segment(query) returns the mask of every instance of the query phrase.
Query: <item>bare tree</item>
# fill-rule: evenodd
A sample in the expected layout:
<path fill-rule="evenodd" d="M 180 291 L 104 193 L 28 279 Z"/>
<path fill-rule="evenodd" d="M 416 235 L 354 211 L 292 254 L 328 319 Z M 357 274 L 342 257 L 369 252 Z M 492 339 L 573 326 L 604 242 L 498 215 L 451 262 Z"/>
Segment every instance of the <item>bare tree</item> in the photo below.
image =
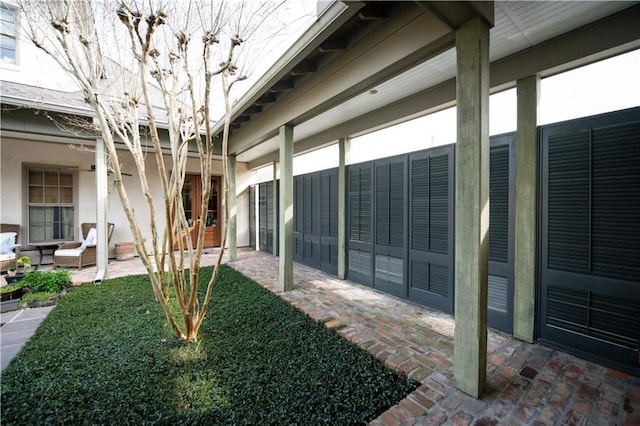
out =
<path fill-rule="evenodd" d="M 114 184 L 133 233 L 136 248 L 149 275 L 155 296 L 163 308 L 167 319 L 178 338 L 187 342 L 195 341 L 206 313 L 222 259 L 227 238 L 228 202 L 223 210 L 221 247 L 204 295 L 199 290 L 200 266 L 205 237 L 205 226 L 197 226 L 196 244 L 186 237 L 192 229 L 186 217 L 182 201 L 182 193 L 190 147 L 197 149 L 202 185 L 202 207 L 198 217 L 206 217 L 211 188 L 212 165 L 215 145 L 221 144 L 222 173 L 226 190 L 228 181 L 227 150 L 232 107 L 229 95 L 233 85 L 244 78 L 238 69 L 237 61 L 246 37 L 251 35 L 260 24 L 264 24 L 278 5 L 269 2 L 236 0 L 230 3 L 209 1 L 176 2 L 148 0 L 125 0 L 119 3 L 108 1 L 101 3 L 70 0 L 44 1 L 24 0 L 21 4 L 29 36 L 34 44 L 55 59 L 77 82 L 94 114 L 95 131 L 104 141 L 114 178 Z M 123 178 L 121 156 L 116 147 L 124 143 L 136 166 L 138 182 L 146 201 L 147 215 L 134 212 Z M 153 198 L 145 162 L 148 152 L 153 156 L 162 187 L 162 201 Z M 224 126 L 221 138 L 215 138 L 212 112 L 219 103 L 224 103 Z M 148 251 L 140 223 L 150 223 L 151 247 Z M 173 312 L 170 301 L 174 295 L 180 312 Z M 158 216 L 164 216 L 166 227 L 158 226 Z M 101 27 L 104 22 L 114 22 L 112 27 Z"/>

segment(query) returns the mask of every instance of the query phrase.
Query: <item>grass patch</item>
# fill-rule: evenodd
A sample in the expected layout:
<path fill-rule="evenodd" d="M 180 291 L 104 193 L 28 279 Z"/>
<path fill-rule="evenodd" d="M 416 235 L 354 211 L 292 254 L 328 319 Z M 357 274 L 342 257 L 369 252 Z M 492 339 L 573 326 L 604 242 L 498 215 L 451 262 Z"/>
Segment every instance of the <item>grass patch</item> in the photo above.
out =
<path fill-rule="evenodd" d="M 281 299 L 232 269 L 223 267 L 208 316 L 203 324 L 198 342 L 187 346 L 177 341 L 166 324 L 161 309 L 154 301 L 147 275 L 108 280 L 102 286 L 85 285 L 64 297 L 45 320 L 32 338 L 2 374 L 2 424 L 199 424 L 356 424 L 371 421 L 416 388 L 417 383 L 391 372 L 367 353 L 344 340 L 336 333 L 306 316 Z M 212 271 L 208 267 L 201 278 L 205 281 Z"/>

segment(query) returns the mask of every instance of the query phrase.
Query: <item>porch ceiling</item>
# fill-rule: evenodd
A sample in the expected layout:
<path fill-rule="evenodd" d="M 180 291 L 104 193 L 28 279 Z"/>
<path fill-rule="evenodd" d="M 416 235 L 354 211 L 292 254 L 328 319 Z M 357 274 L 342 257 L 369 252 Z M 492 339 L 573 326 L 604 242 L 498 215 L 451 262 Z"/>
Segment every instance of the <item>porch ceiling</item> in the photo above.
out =
<path fill-rule="evenodd" d="M 458 19 L 474 7 L 461 11 L 459 2 L 373 3 L 358 3 L 357 10 L 344 9 L 350 16 L 341 27 L 334 29 L 322 44 L 295 57 L 298 67 L 307 63 L 307 73 L 284 72 L 262 89 L 267 89 L 253 102 L 245 102 L 236 113 L 230 148 L 239 161 L 247 162 L 253 169 L 278 159 L 277 128 L 284 124 L 294 124 L 294 150 L 297 155 L 335 142 L 339 137 L 356 136 L 450 106 L 455 103 L 455 64 L 454 31 Z M 494 25 L 490 33 L 491 86 L 493 92 L 514 86 L 516 79 L 536 73 L 546 76 L 610 56 L 640 47 L 640 5 L 636 2 L 595 1 L 575 2 L 554 1 L 540 2 L 497 1 L 494 5 Z"/>

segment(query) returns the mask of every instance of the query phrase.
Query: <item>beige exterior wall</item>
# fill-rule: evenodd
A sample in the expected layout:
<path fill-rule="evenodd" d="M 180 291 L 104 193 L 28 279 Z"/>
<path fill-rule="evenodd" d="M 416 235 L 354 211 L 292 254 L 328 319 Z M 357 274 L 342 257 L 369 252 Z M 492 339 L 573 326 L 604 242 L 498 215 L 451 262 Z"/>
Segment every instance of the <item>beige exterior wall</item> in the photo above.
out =
<path fill-rule="evenodd" d="M 88 170 L 95 161 L 94 152 L 76 149 L 64 143 L 53 143 L 7 138 L 1 138 L 0 143 L 0 222 L 26 225 L 26 194 L 24 170 L 27 165 L 39 165 L 76 168 L 76 234 L 80 232 L 79 227 L 82 222 L 96 222 L 96 196 L 95 173 Z M 253 173 L 248 171 L 245 163 L 237 163 L 237 222 L 238 246 L 245 246 L 249 244 L 248 205 L 249 201 L 248 186 L 253 183 Z M 135 174 L 135 166 L 128 153 L 121 150 L 123 170 L 135 176 L 124 176 L 129 198 L 134 208 L 143 232 L 150 246 L 151 235 L 148 217 L 149 211 Z M 132 235 L 118 195 L 109 177 L 108 220 L 116 224 L 109 249 L 109 257 L 115 257 L 115 242 L 132 241 Z M 159 225 L 164 228 L 163 208 L 160 182 L 154 158 L 151 154 L 147 158 L 147 174 L 150 184 Z M 197 158 L 190 158 L 188 164 L 188 172 L 198 173 L 199 163 Z M 221 161 L 216 161 L 214 165 L 214 174 L 222 174 Z M 21 243 L 27 244 L 26 237 Z"/>

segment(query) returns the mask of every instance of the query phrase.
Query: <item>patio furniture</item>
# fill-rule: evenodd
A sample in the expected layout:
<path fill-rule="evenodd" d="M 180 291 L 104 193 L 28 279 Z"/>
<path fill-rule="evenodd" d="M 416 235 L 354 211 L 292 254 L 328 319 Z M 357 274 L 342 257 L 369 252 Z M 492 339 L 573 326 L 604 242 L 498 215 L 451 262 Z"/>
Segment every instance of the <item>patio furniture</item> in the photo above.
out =
<path fill-rule="evenodd" d="M 96 251 L 97 235 L 95 223 L 83 223 L 81 226 L 83 238 L 81 242 L 62 243 L 54 253 L 54 267 L 76 267 L 80 269 L 84 266 L 96 265 Z M 114 223 L 108 223 L 108 242 L 110 241 L 114 227 Z"/>
<path fill-rule="evenodd" d="M 0 272 L 7 271 L 10 267 L 17 268 L 16 261 L 20 255 L 19 253 L 21 245 L 17 243 L 20 233 L 21 226 L 16 224 L 0 224 Z"/>

